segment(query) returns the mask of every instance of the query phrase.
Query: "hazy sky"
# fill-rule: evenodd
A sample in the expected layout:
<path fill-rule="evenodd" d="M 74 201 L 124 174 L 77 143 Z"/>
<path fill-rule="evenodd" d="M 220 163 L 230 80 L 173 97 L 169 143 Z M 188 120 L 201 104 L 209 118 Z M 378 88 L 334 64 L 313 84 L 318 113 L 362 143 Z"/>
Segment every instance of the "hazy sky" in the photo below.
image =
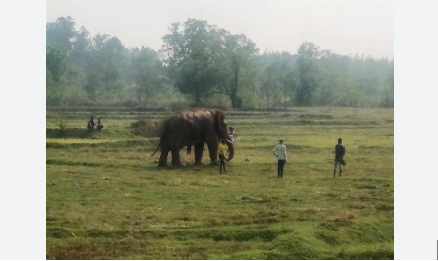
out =
<path fill-rule="evenodd" d="M 393 58 L 394 48 L 394 14 L 393 1 L 383 0 L 299 0 L 262 0 L 124 0 L 46 0 L 46 22 L 53 22 L 60 16 L 72 16 L 76 22 L 76 29 L 85 26 L 92 36 L 98 33 L 106 33 L 119 38 L 126 47 L 150 47 L 156 50 L 160 48 L 162 44 L 161 37 L 168 33 L 168 27 L 175 22 L 184 22 L 189 18 L 193 18 L 207 21 L 229 31 L 234 34 L 244 34 L 256 43 L 260 50 L 287 51 L 294 54 L 303 41 L 312 42 L 324 49 L 329 49 L 337 53 L 351 55 L 359 54 L 370 55 L 376 58 L 386 57 Z"/>

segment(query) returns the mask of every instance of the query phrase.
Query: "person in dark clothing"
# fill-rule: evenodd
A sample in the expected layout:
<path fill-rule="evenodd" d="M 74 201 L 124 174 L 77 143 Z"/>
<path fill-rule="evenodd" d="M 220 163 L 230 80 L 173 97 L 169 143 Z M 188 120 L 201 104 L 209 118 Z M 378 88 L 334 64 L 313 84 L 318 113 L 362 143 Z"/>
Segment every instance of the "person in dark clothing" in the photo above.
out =
<path fill-rule="evenodd" d="M 222 174 L 222 167 L 224 172 L 225 173 L 226 173 L 225 164 L 226 157 L 225 156 L 225 152 L 227 148 L 227 146 L 225 144 L 225 140 L 221 139 L 220 142 L 222 144 L 219 144 L 218 152 L 220 161 L 220 174 Z"/>
<path fill-rule="evenodd" d="M 336 171 L 338 164 L 339 166 L 339 177 L 341 177 L 342 170 L 342 166 L 345 165 L 345 162 L 343 158 L 345 154 L 345 148 L 342 144 L 342 140 L 340 137 L 338 140 L 338 143 L 335 147 L 335 152 L 334 169 L 334 173 L 333 177 L 335 178 Z"/>
<path fill-rule="evenodd" d="M 97 130 L 101 131 L 99 130 L 103 129 L 104 126 L 102 120 L 101 122 L 101 118 L 98 118 L 97 126 Z"/>
<path fill-rule="evenodd" d="M 88 130 L 89 129 L 93 129 L 94 128 L 96 124 L 93 118 L 94 117 L 90 117 L 90 119 L 87 125 Z"/>

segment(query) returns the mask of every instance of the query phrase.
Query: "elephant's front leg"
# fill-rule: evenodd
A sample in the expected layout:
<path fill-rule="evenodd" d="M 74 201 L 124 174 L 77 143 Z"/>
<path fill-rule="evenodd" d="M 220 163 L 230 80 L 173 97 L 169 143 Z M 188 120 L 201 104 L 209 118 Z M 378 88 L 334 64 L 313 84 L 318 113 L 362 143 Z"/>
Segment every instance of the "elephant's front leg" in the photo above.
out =
<path fill-rule="evenodd" d="M 195 144 L 195 165 L 199 165 L 201 164 L 204 148 L 204 143 L 198 143 L 200 144 Z"/>
<path fill-rule="evenodd" d="M 218 145 L 219 147 L 217 140 L 216 142 L 212 141 L 207 143 L 210 156 L 211 161 L 212 163 L 216 163 L 218 160 Z"/>
<path fill-rule="evenodd" d="M 182 165 L 180 159 L 179 150 L 175 150 L 177 149 L 173 150 L 172 151 L 172 166 L 180 166 Z"/>

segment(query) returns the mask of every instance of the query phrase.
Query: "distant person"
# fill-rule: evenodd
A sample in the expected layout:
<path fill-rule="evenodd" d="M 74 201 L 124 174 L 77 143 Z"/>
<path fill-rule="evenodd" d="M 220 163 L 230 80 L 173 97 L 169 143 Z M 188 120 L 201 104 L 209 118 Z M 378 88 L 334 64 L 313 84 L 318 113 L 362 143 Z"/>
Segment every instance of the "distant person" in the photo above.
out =
<path fill-rule="evenodd" d="M 232 142 L 233 143 L 234 143 L 236 138 L 237 138 L 237 135 L 233 127 L 229 127 L 229 133 L 228 133 Z"/>
<path fill-rule="evenodd" d="M 101 122 L 101 118 L 98 118 L 97 126 L 97 130 L 101 131 L 99 130 L 103 129 L 104 126 L 102 120 Z"/>
<path fill-rule="evenodd" d="M 274 155 L 277 156 L 278 160 L 278 171 L 277 169 L 278 174 L 278 178 L 283 178 L 284 166 L 287 161 L 287 157 L 286 146 L 282 143 L 284 142 L 283 140 L 279 140 L 279 143 L 273 150 Z"/>
<path fill-rule="evenodd" d="M 339 164 L 339 177 L 341 177 L 342 170 L 342 166 L 346 164 L 343 158 L 345 154 L 345 148 L 342 144 L 342 139 L 340 138 L 338 139 L 338 143 L 335 147 L 335 152 L 334 169 L 334 173 L 333 177 L 335 178 L 337 167 Z"/>
<path fill-rule="evenodd" d="M 93 118 L 94 117 L 90 117 L 90 121 L 89 119 L 87 126 L 88 129 L 92 129 L 94 128 L 96 124 Z"/>
<path fill-rule="evenodd" d="M 226 157 L 225 156 L 225 151 L 226 151 L 228 147 L 224 144 L 226 144 L 224 139 L 221 139 L 220 142 L 218 151 L 220 162 L 220 174 L 222 174 L 222 167 L 225 174 L 226 173 L 225 164 Z"/>

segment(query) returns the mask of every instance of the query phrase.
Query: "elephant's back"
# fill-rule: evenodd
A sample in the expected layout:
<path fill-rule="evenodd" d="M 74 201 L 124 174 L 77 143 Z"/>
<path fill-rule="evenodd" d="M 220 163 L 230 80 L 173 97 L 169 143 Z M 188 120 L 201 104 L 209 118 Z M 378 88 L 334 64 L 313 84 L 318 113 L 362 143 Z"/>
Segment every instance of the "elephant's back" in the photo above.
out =
<path fill-rule="evenodd" d="M 181 111 L 167 119 L 164 128 L 165 134 L 168 138 L 172 138 L 180 140 L 183 139 L 189 140 L 195 142 L 197 141 L 205 135 L 205 133 L 210 132 L 214 124 L 214 110 L 204 109 L 194 109 L 192 110 L 185 110 Z"/>
<path fill-rule="evenodd" d="M 192 123 L 202 123 L 207 124 L 205 123 L 210 123 L 214 120 L 214 116 L 218 113 L 216 109 L 208 109 L 196 108 L 194 109 L 184 110 L 179 112 L 176 116 L 177 117 Z"/>
<path fill-rule="evenodd" d="M 165 136 L 169 136 L 173 137 L 177 139 L 189 139 L 193 136 L 199 135 L 201 125 L 198 121 L 193 115 L 186 114 L 184 115 L 178 114 L 170 117 L 166 122 L 164 128 Z"/>

